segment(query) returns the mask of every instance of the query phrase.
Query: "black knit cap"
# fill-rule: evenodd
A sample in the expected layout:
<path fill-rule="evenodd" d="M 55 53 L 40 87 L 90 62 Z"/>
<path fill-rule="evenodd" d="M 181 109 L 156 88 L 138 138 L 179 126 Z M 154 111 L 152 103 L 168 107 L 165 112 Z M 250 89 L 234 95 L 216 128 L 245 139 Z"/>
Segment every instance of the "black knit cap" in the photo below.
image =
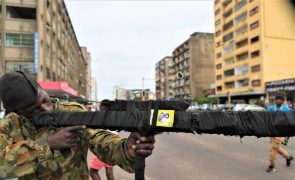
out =
<path fill-rule="evenodd" d="M 4 74 L 0 79 L 0 98 L 2 102 L 5 109 L 11 111 L 13 111 L 27 106 L 32 104 L 36 101 L 38 92 L 38 83 L 30 77 L 23 72 L 21 71 L 15 71 L 17 72 L 12 72 Z"/>
<path fill-rule="evenodd" d="M 278 93 L 275 95 L 275 99 L 279 99 L 284 100 L 285 99 L 284 94 L 280 93 Z"/>

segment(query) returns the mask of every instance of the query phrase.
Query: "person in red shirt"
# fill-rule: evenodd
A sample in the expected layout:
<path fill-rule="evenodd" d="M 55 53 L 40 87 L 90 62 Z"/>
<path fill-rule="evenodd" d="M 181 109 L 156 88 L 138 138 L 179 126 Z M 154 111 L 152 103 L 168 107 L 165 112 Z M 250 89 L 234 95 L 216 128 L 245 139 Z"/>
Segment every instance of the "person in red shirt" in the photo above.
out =
<path fill-rule="evenodd" d="M 99 174 L 98 175 L 98 171 L 105 167 L 106 174 L 107 180 L 114 180 L 113 170 L 113 166 L 111 166 L 105 163 L 100 160 L 94 155 L 92 155 L 91 160 L 89 165 L 90 169 L 90 175 L 93 180 L 101 180 L 101 178 Z M 107 103 L 110 100 L 102 100 L 99 107 L 100 111 L 106 111 L 108 110 Z"/>

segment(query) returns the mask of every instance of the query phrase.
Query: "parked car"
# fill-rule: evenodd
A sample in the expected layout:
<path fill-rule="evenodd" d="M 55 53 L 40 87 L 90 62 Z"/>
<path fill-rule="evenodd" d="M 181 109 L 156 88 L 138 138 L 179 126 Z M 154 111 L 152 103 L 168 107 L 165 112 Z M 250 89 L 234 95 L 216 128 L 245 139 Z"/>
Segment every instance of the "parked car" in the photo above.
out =
<path fill-rule="evenodd" d="M 236 104 L 233 109 L 233 111 L 241 111 L 250 104 Z"/>
<path fill-rule="evenodd" d="M 233 111 L 262 111 L 266 109 L 262 107 L 254 104 L 236 104 L 234 107 Z"/>
<path fill-rule="evenodd" d="M 257 105 L 249 105 L 243 108 L 244 111 L 263 111 L 266 109 L 262 107 Z"/>

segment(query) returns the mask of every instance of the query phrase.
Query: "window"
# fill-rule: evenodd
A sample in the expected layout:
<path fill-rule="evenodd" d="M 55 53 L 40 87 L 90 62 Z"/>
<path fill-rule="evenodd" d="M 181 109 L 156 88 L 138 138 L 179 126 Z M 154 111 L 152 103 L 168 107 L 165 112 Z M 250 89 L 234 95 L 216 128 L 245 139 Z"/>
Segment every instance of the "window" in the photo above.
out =
<path fill-rule="evenodd" d="M 56 75 L 53 71 L 52 76 L 52 80 L 55 81 L 56 81 Z"/>
<path fill-rule="evenodd" d="M 233 32 L 232 32 L 228 34 L 223 37 L 223 42 L 226 42 L 232 39 L 233 39 L 233 35 L 234 37 Z"/>
<path fill-rule="evenodd" d="M 216 37 L 220 35 L 221 33 L 221 31 L 219 30 L 215 33 Z"/>
<path fill-rule="evenodd" d="M 234 69 L 229 69 L 231 70 L 224 71 L 224 77 L 229 77 L 234 75 Z"/>
<path fill-rule="evenodd" d="M 217 9 L 215 12 L 215 16 L 219 14 L 220 13 L 220 9 Z"/>
<path fill-rule="evenodd" d="M 225 61 L 225 65 L 235 64 L 234 63 L 234 58 L 232 58 L 234 57 L 230 58 L 223 60 Z"/>
<path fill-rule="evenodd" d="M 240 2 L 239 2 L 235 5 L 234 10 L 235 12 L 239 10 L 247 4 L 247 0 L 240 0 Z"/>
<path fill-rule="evenodd" d="M 217 80 L 221 80 L 222 79 L 222 75 L 217 75 L 216 78 Z"/>
<path fill-rule="evenodd" d="M 251 44 L 253 44 L 259 41 L 259 36 L 258 36 L 251 38 Z"/>
<path fill-rule="evenodd" d="M 231 21 L 227 23 L 223 26 L 223 31 L 225 31 L 231 28 L 232 26 L 233 28 L 233 21 Z"/>
<path fill-rule="evenodd" d="M 260 54 L 259 50 L 256 51 L 252 52 L 251 53 L 251 58 L 255 58 L 259 56 Z"/>
<path fill-rule="evenodd" d="M 234 24 L 236 25 L 243 21 L 245 21 L 247 17 L 247 11 L 246 11 L 242 13 L 234 19 Z"/>
<path fill-rule="evenodd" d="M 243 80 L 239 80 L 236 82 L 236 86 L 237 88 L 248 87 L 249 85 L 249 79 L 241 79 Z"/>
<path fill-rule="evenodd" d="M 239 54 L 235 57 L 237 57 L 237 61 L 240 61 L 248 59 L 249 55 L 248 56 L 248 52 L 244 52 L 244 53 Z"/>
<path fill-rule="evenodd" d="M 251 67 L 251 72 L 256 73 L 254 72 L 259 72 L 260 70 L 260 65 L 256 65 Z"/>
<path fill-rule="evenodd" d="M 215 26 L 219 25 L 221 21 L 219 18 L 216 22 L 215 20 Z"/>
<path fill-rule="evenodd" d="M 259 80 L 252 80 L 251 84 L 253 88 L 254 87 L 257 87 L 261 85 L 261 81 Z"/>
<path fill-rule="evenodd" d="M 47 52 L 46 53 L 48 58 L 50 59 L 51 57 L 51 52 L 50 47 L 47 43 Z"/>
<path fill-rule="evenodd" d="M 257 12 L 258 14 L 258 6 L 257 6 L 251 10 L 250 11 L 250 16 L 255 15 Z"/>
<path fill-rule="evenodd" d="M 234 81 L 230 81 L 232 82 L 226 82 L 225 85 L 226 90 L 227 89 L 231 89 L 235 87 L 235 85 Z"/>
<path fill-rule="evenodd" d="M 222 91 L 222 86 L 217 86 L 217 91 Z"/>
<path fill-rule="evenodd" d="M 242 35 L 248 32 L 248 25 L 246 24 L 244 25 L 235 31 L 235 32 L 237 36 Z"/>
<path fill-rule="evenodd" d="M 246 63 L 246 65 L 239 66 L 235 68 L 235 75 L 239 75 L 248 73 L 249 69 L 249 67 Z"/>
<path fill-rule="evenodd" d="M 220 52 L 216 54 L 216 58 L 220 58 L 222 55 L 222 53 Z"/>
<path fill-rule="evenodd" d="M 227 12 L 223 13 L 223 17 L 226 18 L 230 16 L 233 12 L 233 9 L 229 9 Z"/>
<path fill-rule="evenodd" d="M 36 8 L 20 7 L 11 6 L 7 6 L 7 10 L 6 15 L 7 18 L 11 18 L 26 19 L 36 20 Z"/>
<path fill-rule="evenodd" d="M 33 34 L 20 34 L 10 33 L 6 33 L 6 46 L 30 46 L 28 47 L 34 46 L 34 38 Z"/>
<path fill-rule="evenodd" d="M 231 42 L 229 46 L 228 44 L 228 46 L 223 48 L 223 52 L 224 54 L 228 54 L 232 52 L 234 50 L 234 46 L 233 41 L 232 44 Z"/>
<path fill-rule="evenodd" d="M 257 21 L 251 24 L 250 25 L 250 30 L 251 30 L 255 29 L 259 27 L 259 21 Z"/>
<path fill-rule="evenodd" d="M 46 79 L 50 79 L 49 80 L 51 79 L 51 74 L 49 68 L 46 68 Z"/>
<path fill-rule="evenodd" d="M 221 69 L 222 68 L 222 64 L 221 63 L 216 65 L 216 69 Z"/>
<path fill-rule="evenodd" d="M 244 40 L 237 42 L 236 45 L 237 48 L 241 48 L 247 45 L 248 43 L 248 39 L 244 39 Z"/>
<path fill-rule="evenodd" d="M 220 47 L 221 45 L 221 41 L 218 41 L 216 44 L 216 48 Z"/>
<path fill-rule="evenodd" d="M 225 9 L 232 1 L 233 0 L 231 0 L 223 0 L 223 3 L 222 4 Z"/>
<path fill-rule="evenodd" d="M 10 61 L 6 61 L 6 65 L 5 68 L 6 72 L 21 71 L 28 73 L 34 73 L 34 63 L 32 62 L 26 62 Z"/>

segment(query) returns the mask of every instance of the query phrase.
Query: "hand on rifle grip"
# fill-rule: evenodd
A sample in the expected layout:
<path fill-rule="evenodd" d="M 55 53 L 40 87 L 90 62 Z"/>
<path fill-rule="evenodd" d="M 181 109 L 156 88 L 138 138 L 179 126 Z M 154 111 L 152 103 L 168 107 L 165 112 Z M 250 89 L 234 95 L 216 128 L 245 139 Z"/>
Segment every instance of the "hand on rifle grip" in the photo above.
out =
<path fill-rule="evenodd" d="M 155 139 L 154 135 L 142 136 L 141 137 L 139 133 L 132 132 L 134 133 L 131 133 L 127 140 L 127 146 L 129 155 L 134 159 L 136 154 L 138 154 L 147 157 L 151 155 L 153 151 L 154 147 Z"/>

